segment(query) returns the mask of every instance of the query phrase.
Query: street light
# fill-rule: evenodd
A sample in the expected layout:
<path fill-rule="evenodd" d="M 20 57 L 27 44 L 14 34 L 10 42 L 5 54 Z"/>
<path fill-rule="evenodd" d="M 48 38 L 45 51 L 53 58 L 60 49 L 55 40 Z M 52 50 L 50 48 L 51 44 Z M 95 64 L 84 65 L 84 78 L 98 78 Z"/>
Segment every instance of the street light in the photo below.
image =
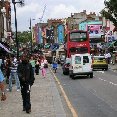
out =
<path fill-rule="evenodd" d="M 17 60 L 19 57 L 19 41 L 17 37 L 17 23 L 16 10 L 16 5 L 17 3 L 21 6 L 25 5 L 24 4 L 24 0 L 20 0 L 17 2 L 15 0 L 12 0 L 13 5 L 14 7 L 15 19 L 15 31 L 16 35 L 15 33 L 16 42 L 17 52 Z"/>
<path fill-rule="evenodd" d="M 32 20 L 36 20 L 35 19 L 31 19 L 30 17 L 30 26 L 29 27 L 31 35 L 31 41 L 30 39 L 31 49 L 31 55 L 32 53 Z"/>

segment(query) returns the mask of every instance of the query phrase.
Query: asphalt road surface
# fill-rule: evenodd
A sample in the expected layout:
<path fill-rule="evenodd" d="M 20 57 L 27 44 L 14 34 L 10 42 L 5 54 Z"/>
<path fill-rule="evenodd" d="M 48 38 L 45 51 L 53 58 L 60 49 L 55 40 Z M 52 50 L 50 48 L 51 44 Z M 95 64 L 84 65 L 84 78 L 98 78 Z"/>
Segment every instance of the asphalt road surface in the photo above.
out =
<path fill-rule="evenodd" d="M 68 76 L 70 75 L 64 75 L 63 76 L 61 67 L 59 67 L 56 74 L 55 74 L 59 80 L 65 91 L 72 105 L 78 114 L 78 117 L 116 117 L 117 115 L 117 73 L 110 71 L 94 71 L 94 78 L 81 77 L 77 77 L 77 79 L 73 80 Z"/>

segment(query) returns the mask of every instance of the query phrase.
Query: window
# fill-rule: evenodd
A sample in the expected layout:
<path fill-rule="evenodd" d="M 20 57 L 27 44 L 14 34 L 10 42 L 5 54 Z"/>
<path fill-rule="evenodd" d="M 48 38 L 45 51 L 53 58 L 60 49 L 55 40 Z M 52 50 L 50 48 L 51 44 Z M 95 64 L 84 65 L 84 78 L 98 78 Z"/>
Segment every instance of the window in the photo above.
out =
<path fill-rule="evenodd" d="M 85 32 L 74 32 L 70 33 L 70 41 L 75 42 L 82 42 L 87 40 L 87 33 Z"/>
<path fill-rule="evenodd" d="M 76 56 L 75 59 L 75 64 L 81 64 L 81 57 L 80 56 Z"/>
<path fill-rule="evenodd" d="M 81 47 L 77 48 L 74 47 L 70 48 L 70 53 L 88 53 L 88 48 L 86 47 Z"/>
<path fill-rule="evenodd" d="M 88 56 L 83 56 L 83 63 L 89 63 L 89 59 Z"/>

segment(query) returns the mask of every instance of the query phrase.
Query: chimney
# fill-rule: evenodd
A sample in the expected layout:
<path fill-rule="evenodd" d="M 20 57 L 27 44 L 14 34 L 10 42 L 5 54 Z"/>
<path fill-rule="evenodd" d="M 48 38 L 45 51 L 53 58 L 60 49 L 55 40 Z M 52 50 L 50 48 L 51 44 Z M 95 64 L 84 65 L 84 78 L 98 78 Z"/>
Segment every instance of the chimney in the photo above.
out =
<path fill-rule="evenodd" d="M 93 15 L 96 15 L 95 11 L 94 13 L 93 11 Z"/>
<path fill-rule="evenodd" d="M 83 11 L 86 15 L 86 10 L 84 10 Z"/>
<path fill-rule="evenodd" d="M 90 12 L 90 15 L 92 15 L 92 12 Z"/>

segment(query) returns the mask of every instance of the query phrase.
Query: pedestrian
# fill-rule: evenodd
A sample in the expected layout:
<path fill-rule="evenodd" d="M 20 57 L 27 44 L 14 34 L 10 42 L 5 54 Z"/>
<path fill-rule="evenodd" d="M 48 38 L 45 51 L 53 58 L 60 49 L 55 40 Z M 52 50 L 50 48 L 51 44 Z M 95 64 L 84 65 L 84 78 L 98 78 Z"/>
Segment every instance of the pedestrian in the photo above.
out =
<path fill-rule="evenodd" d="M 106 60 L 108 64 L 110 64 L 111 56 L 110 52 L 106 52 L 105 56 L 104 54 Z"/>
<path fill-rule="evenodd" d="M 1 100 L 2 101 L 6 100 L 5 88 L 4 83 L 4 79 L 5 79 L 3 74 L 1 70 L 2 60 L 0 57 L 0 88 L 2 93 Z"/>
<path fill-rule="evenodd" d="M 116 59 L 116 55 L 113 51 L 112 58 L 112 63 L 114 66 Z"/>
<path fill-rule="evenodd" d="M 36 60 L 35 71 L 36 75 L 39 75 L 39 68 L 40 64 L 39 63 L 39 59 Z"/>
<path fill-rule="evenodd" d="M 30 96 L 31 86 L 33 85 L 35 78 L 34 79 L 34 74 L 32 66 L 29 62 L 29 61 L 26 55 L 24 55 L 23 54 L 21 63 L 19 63 L 18 68 L 18 75 L 20 82 L 21 88 L 21 92 L 23 103 L 23 111 L 26 111 L 26 113 L 30 113 L 31 111 L 31 107 Z"/>
<path fill-rule="evenodd" d="M 35 74 L 35 65 L 36 63 L 33 56 L 31 56 L 30 60 L 31 66 L 32 64 L 33 71 Z"/>
<path fill-rule="evenodd" d="M 11 63 L 9 55 L 6 59 L 5 65 L 6 75 L 6 83 L 9 84 L 9 79 L 10 73 L 10 69 Z"/>
<path fill-rule="evenodd" d="M 56 57 L 55 56 L 52 63 L 52 67 L 56 74 L 56 72 L 58 66 Z"/>
<path fill-rule="evenodd" d="M 42 75 L 45 79 L 46 75 L 46 70 L 48 67 L 48 63 L 45 57 L 42 57 L 41 62 L 41 69 Z"/>
<path fill-rule="evenodd" d="M 12 83 L 13 79 L 14 78 L 15 78 L 16 88 L 17 86 L 17 91 L 20 91 L 20 84 L 17 72 L 18 61 L 17 60 L 15 57 L 11 57 L 11 63 L 10 70 L 9 83 L 7 91 L 10 91 L 11 93 L 12 89 L 12 85 L 13 81 Z"/>

